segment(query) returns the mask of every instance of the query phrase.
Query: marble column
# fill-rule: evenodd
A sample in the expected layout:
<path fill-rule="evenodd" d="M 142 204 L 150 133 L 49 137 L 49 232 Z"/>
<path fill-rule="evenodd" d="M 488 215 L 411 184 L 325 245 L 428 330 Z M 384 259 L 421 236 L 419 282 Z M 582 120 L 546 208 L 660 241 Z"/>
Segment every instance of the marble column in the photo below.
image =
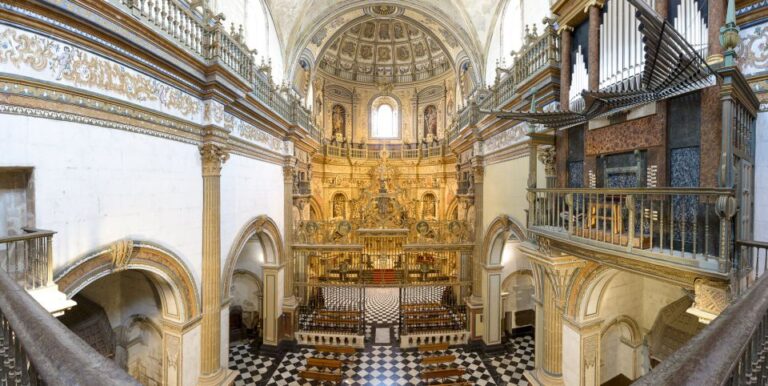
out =
<path fill-rule="evenodd" d="M 588 48 L 588 88 L 592 91 L 597 91 L 599 88 L 599 81 L 600 35 L 601 13 L 601 9 L 598 5 L 593 3 L 588 9 L 589 15 L 589 24 L 588 37 L 589 41 Z"/>
<path fill-rule="evenodd" d="M 571 45 L 573 28 L 567 25 L 563 25 L 559 30 L 561 37 L 561 58 L 560 91 L 560 109 L 563 111 L 569 111 L 569 92 L 571 81 Z"/>
<path fill-rule="evenodd" d="M 709 45 L 707 62 L 711 64 L 723 61 L 723 51 L 720 40 L 720 28 L 725 25 L 726 7 L 726 0 L 708 0 L 708 41 Z"/>
<path fill-rule="evenodd" d="M 220 197 L 220 179 L 222 166 L 229 156 L 227 149 L 220 144 L 208 142 L 202 145 L 199 150 L 202 162 L 203 192 L 202 279 L 201 360 L 200 364 L 201 374 L 199 385 L 226 385 L 231 372 L 222 367 L 221 360 L 221 282 Z"/>

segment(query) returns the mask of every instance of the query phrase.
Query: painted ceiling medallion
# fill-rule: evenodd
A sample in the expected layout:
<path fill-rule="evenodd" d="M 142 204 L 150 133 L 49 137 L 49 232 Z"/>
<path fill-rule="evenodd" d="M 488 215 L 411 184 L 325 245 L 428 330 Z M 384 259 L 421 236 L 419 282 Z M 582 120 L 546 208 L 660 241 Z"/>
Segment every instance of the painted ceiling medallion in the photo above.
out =
<path fill-rule="evenodd" d="M 404 9 L 400 7 L 394 5 L 388 4 L 384 4 L 380 5 L 377 5 L 366 7 L 364 11 L 367 15 L 375 17 L 384 17 L 389 18 L 399 16 L 404 13 Z"/>
<path fill-rule="evenodd" d="M 443 74 L 450 70 L 450 55 L 441 44 L 435 40 L 434 34 L 442 31 L 429 32 L 424 25 L 404 17 L 376 17 L 361 20 L 343 27 L 329 43 L 319 62 L 319 69 L 333 75 L 346 79 L 372 84 L 380 82 L 393 83 L 405 83 L 421 81 Z M 375 8 L 382 12 L 397 13 L 396 7 L 380 8 L 385 6 L 372 6 L 371 11 Z"/>

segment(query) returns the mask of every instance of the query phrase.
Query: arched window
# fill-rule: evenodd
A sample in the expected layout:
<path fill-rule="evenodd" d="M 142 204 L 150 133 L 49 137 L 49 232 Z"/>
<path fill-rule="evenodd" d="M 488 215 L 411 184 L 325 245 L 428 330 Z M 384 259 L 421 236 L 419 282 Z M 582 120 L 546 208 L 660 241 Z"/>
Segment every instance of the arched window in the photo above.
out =
<path fill-rule="evenodd" d="M 394 98 L 386 96 L 380 96 L 374 100 L 371 106 L 371 137 L 377 139 L 392 139 L 400 137 L 399 128 L 399 117 L 398 119 L 399 107 L 397 102 Z"/>

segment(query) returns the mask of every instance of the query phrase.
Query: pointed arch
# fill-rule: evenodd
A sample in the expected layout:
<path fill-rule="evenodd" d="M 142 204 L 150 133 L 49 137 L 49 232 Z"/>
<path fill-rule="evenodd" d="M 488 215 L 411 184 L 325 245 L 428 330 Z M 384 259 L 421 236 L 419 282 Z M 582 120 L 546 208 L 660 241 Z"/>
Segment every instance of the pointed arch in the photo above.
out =
<path fill-rule="evenodd" d="M 128 270 L 136 270 L 148 273 L 147 277 L 154 284 L 160 298 L 164 317 L 179 322 L 187 322 L 197 317 L 200 313 L 199 292 L 190 270 L 178 256 L 169 250 L 155 243 L 133 239 L 122 239 L 92 251 L 60 271 L 55 280 L 61 291 L 71 298 L 96 280 L 117 272 Z"/>

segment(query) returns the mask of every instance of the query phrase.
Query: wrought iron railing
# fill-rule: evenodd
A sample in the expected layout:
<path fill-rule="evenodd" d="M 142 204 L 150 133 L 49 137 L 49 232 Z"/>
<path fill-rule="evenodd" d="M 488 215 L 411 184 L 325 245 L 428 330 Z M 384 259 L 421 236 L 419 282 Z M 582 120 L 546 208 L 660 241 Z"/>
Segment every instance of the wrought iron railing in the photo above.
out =
<path fill-rule="evenodd" d="M 768 275 L 764 275 L 768 253 L 768 242 L 740 241 L 736 243 L 736 254 L 741 258 L 735 261 L 748 261 L 754 264 L 747 272 L 746 281 L 741 282 L 743 288 L 749 288 L 735 302 L 731 304 L 708 326 L 649 373 L 633 384 L 641 386 L 670 385 L 690 386 L 707 385 L 768 385 L 768 295 Z"/>
<path fill-rule="evenodd" d="M 101 355 L 51 315 L 6 273 L 0 270 L 0 336 L 0 385 L 97 386 L 126 385 L 139 386 L 138 382 L 132 378 L 113 361 Z"/>
<path fill-rule="evenodd" d="M 732 252 L 731 238 L 733 233 L 727 207 L 733 203 L 733 191 L 726 189 L 689 188 L 635 188 L 631 189 L 531 189 L 529 217 L 531 230 L 654 258 L 721 272 L 729 272 Z"/>
<path fill-rule="evenodd" d="M 24 230 L 24 234 L 0 238 L 0 270 L 4 271 L 18 284 L 27 290 L 31 290 L 47 286 L 52 283 L 52 239 L 55 232 L 28 228 Z"/>

